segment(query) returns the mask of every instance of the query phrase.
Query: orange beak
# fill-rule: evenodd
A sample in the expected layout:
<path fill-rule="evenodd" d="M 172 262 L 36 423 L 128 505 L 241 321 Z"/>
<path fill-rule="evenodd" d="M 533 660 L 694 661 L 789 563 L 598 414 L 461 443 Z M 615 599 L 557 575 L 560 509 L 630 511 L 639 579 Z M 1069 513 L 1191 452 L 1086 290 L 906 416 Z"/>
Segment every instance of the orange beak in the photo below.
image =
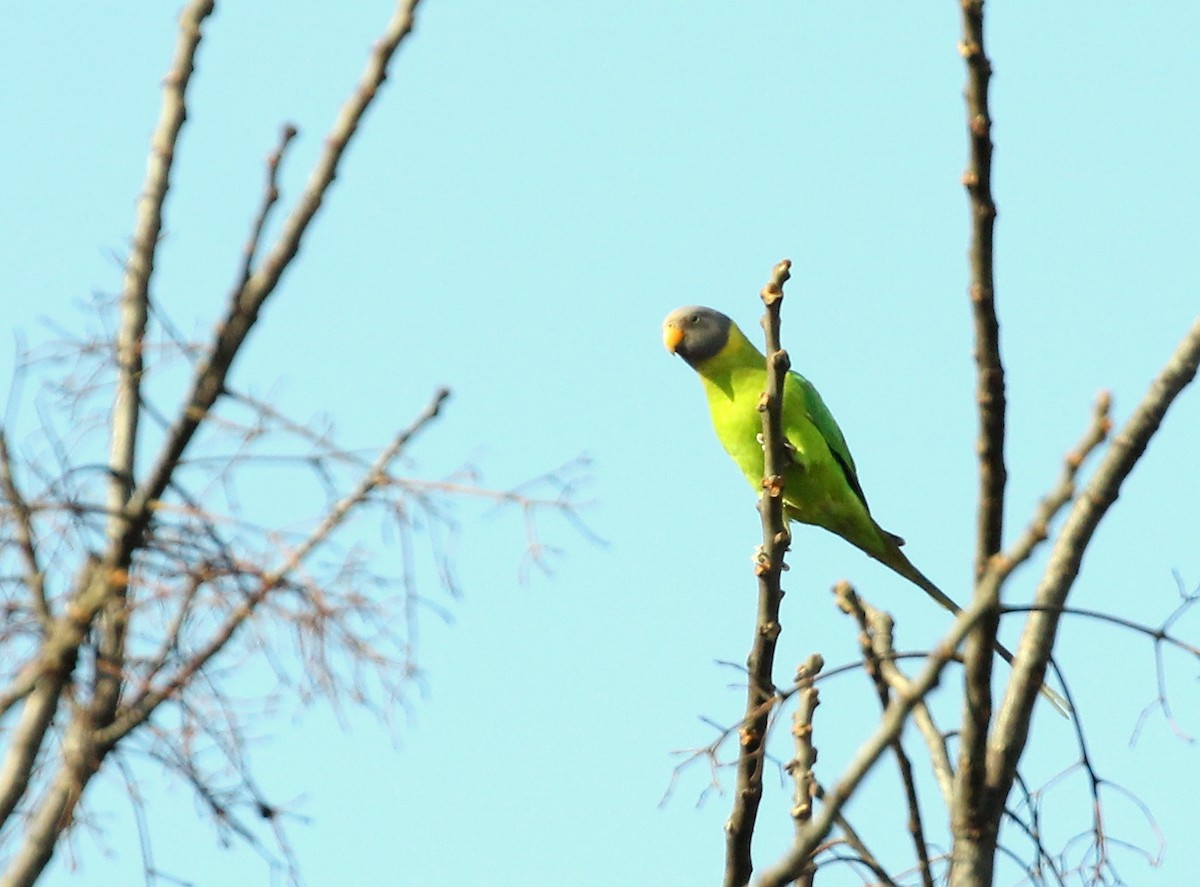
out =
<path fill-rule="evenodd" d="M 684 333 L 679 327 L 672 324 L 664 327 L 663 336 L 664 345 L 669 352 L 675 354 L 684 337 Z"/>

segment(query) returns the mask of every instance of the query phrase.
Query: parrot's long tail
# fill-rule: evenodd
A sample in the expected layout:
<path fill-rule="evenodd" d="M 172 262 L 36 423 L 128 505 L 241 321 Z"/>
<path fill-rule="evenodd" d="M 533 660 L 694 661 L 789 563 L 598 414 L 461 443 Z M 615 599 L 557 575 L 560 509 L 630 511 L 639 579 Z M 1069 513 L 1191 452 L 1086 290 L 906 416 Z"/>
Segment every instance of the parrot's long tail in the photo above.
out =
<path fill-rule="evenodd" d="M 875 558 L 926 592 L 930 597 L 947 610 L 956 615 L 961 612 L 961 608 L 910 562 L 896 544 L 883 556 L 869 552 Z M 1070 718 L 1071 707 L 1062 696 L 1043 683 L 1039 691 L 1062 716 Z M 994 649 L 1009 665 L 1013 665 L 1014 655 L 998 641 L 994 641 Z M 885 532 L 885 537 L 891 539 L 897 538 Z"/>

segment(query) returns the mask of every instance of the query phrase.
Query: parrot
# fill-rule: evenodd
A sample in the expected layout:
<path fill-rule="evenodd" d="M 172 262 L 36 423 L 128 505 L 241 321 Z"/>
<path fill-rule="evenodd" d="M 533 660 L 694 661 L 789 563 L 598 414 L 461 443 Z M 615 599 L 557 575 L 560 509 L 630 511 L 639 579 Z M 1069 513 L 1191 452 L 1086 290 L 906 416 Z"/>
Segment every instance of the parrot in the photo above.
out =
<path fill-rule="evenodd" d="M 951 613 L 958 614 L 962 609 L 911 563 L 901 549 L 903 538 L 882 528 L 872 517 L 845 437 L 815 387 L 799 373 L 790 370 L 784 381 L 782 424 L 791 465 L 784 473 L 783 495 L 785 516 L 790 520 L 821 527 L 837 535 L 914 584 Z M 761 414 L 757 406 L 766 386 L 766 358 L 729 317 L 708 307 L 688 306 L 673 310 L 663 322 L 663 341 L 667 351 L 680 357 L 699 375 L 708 400 L 713 425 L 720 443 L 756 490 L 762 489 L 764 466 Z M 1064 714 L 1066 701 L 1044 685 L 1043 694 Z M 995 650 L 1011 664 L 1013 655 L 997 641 Z"/>

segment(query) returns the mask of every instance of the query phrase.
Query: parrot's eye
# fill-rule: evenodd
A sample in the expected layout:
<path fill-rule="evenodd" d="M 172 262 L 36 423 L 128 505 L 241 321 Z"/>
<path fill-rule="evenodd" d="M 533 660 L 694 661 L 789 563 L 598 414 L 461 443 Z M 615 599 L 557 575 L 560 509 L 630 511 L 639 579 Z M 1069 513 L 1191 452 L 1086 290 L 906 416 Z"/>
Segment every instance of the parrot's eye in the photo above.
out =
<path fill-rule="evenodd" d="M 689 323 L 694 325 L 699 324 L 700 320 L 699 315 L 694 314 L 689 317 Z"/>

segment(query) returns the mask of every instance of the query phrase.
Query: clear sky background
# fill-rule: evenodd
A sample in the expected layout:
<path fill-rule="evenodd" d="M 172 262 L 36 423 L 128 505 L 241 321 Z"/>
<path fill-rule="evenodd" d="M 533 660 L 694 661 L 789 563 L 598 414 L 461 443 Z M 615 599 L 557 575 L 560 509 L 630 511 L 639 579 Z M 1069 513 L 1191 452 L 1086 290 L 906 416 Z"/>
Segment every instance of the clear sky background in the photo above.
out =
<path fill-rule="evenodd" d="M 711 884 L 719 881 L 729 796 L 709 794 L 703 765 L 685 770 L 662 808 L 677 749 L 701 746 L 742 711 L 737 675 L 716 661 L 743 661 L 752 635 L 755 587 L 749 559 L 760 532 L 751 492 L 714 440 L 697 380 L 660 346 L 660 319 L 678 304 L 712 304 L 756 334 L 758 291 L 776 260 L 793 258 L 782 336 L 796 366 L 818 385 L 850 441 L 876 517 L 909 540 L 908 555 L 955 598 L 967 596 L 975 503 L 974 408 L 966 261 L 965 136 L 957 4 L 495 3 L 428 0 L 307 241 L 235 369 L 235 385 L 270 393 L 298 417 L 331 414 L 348 446 L 380 444 L 412 418 L 439 384 L 455 391 L 447 411 L 410 452 L 413 474 L 437 477 L 469 462 L 492 487 L 509 487 L 586 453 L 592 462 L 582 515 L 604 545 L 548 515 L 542 536 L 562 550 L 552 574 L 519 579 L 524 544 L 519 515 L 461 504 L 460 600 L 440 595 L 427 563 L 418 580 L 454 617 L 421 624 L 427 690 L 390 729 L 356 713 L 344 730 L 324 708 L 263 719 L 253 756 L 264 791 L 299 814 L 290 831 L 309 884 Z M 1008 540 L 1013 540 L 1086 424 L 1095 393 L 1109 387 L 1122 422 L 1197 312 L 1200 6 L 1188 0 L 1142 5 L 1072 2 L 989 5 L 999 298 L 1010 399 Z M 5 324 L 35 343 L 50 336 L 45 320 L 85 330 L 91 292 L 115 292 L 175 33 L 176 3 L 10 5 L 0 26 L 1 296 Z M 302 130 L 283 172 L 284 202 L 295 198 L 391 4 L 222 4 L 207 26 L 169 202 L 154 296 L 184 331 L 206 332 L 222 307 L 261 189 L 263 162 L 285 120 Z M 1099 773 L 1137 793 L 1158 818 L 1168 845 L 1158 868 L 1115 846 L 1117 868 L 1131 884 L 1181 885 L 1200 871 L 1197 750 L 1152 714 L 1131 747 L 1140 712 L 1156 695 L 1151 645 L 1122 631 L 1068 618 L 1060 649 Z M 1156 624 L 1200 578 L 1200 393 L 1184 393 L 1097 534 L 1072 602 Z M 814 649 L 834 664 L 854 659 L 854 629 L 832 606 L 828 588 L 843 577 L 897 616 L 902 648 L 931 643 L 949 622 L 924 596 L 835 537 L 801 530 L 787 575 L 779 679 Z M 186 790 L 145 771 L 159 868 L 197 886 L 274 883 L 264 862 L 245 848 L 221 849 Z M 133 816 L 108 782 L 95 795 L 103 846 L 83 837 L 46 880 L 49 885 L 141 883 Z M 865 680 L 858 674 L 827 683 L 817 719 L 818 776 L 831 783 L 877 713 Z M 890 761 L 847 812 L 891 861 L 908 852 Z M 1026 775 L 1037 786 L 1078 759 L 1070 725 L 1039 709 Z M 1047 794 L 1048 843 L 1055 848 L 1091 824 L 1088 797 L 1078 773 Z M 763 866 L 787 845 L 789 787 L 768 786 L 757 858 Z M 1184 728 L 1200 736 L 1195 661 L 1167 656 L 1172 698 Z M 1112 836 L 1154 848 L 1153 836 L 1131 802 L 1109 792 L 1106 823 Z M 1012 599 L 1030 595 L 1044 558 L 1013 578 Z M 930 832 L 945 840 L 933 787 L 924 778 Z M 945 725 L 953 723 L 955 687 L 937 695 Z M 826 884 L 860 883 L 846 868 L 821 879 Z M 18 429 L 32 434 L 37 416 L 23 407 Z M 363 541 L 382 548 L 376 527 L 362 526 Z M 1195 642 L 1200 618 L 1177 626 Z"/>

